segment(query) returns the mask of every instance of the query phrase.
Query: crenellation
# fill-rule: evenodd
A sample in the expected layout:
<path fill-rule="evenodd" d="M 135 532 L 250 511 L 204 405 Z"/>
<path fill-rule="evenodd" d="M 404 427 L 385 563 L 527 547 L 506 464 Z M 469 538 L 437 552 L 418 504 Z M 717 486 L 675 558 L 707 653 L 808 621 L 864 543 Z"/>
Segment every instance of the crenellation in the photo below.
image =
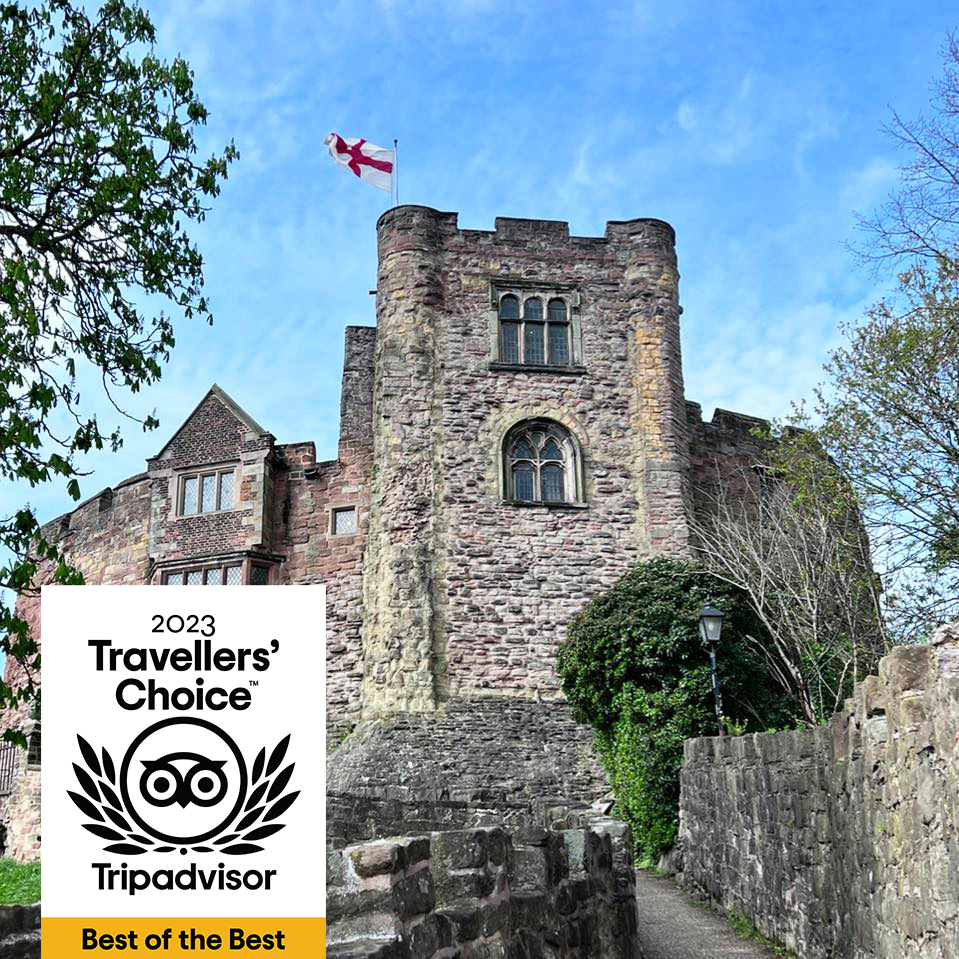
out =
<path fill-rule="evenodd" d="M 387 955 L 409 959 L 446 959 L 451 956 L 507 956 L 634 957 L 638 949 L 634 883 L 628 830 L 623 824 L 572 803 L 556 800 L 543 811 L 543 823 L 442 828 L 417 835 L 392 836 L 338 848 L 330 854 L 328 873 L 328 955 L 364 959 Z"/>

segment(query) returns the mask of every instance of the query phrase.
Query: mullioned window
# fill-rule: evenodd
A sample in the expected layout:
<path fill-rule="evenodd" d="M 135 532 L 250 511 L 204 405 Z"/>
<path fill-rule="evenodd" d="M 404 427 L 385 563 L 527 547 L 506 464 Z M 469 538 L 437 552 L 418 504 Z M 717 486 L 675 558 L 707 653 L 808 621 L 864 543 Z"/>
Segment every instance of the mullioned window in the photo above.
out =
<path fill-rule="evenodd" d="M 568 430 L 559 424 L 548 420 L 531 420 L 515 425 L 504 439 L 504 458 L 506 499 L 518 503 L 571 504 L 580 501 L 579 480 L 579 457 L 577 445 Z"/>

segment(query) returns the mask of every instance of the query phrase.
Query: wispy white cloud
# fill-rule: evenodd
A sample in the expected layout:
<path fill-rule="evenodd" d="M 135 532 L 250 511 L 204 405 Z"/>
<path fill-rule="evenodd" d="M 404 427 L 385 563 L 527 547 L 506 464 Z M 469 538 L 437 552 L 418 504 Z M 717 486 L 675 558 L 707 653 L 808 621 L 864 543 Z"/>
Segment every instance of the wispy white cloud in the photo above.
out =
<path fill-rule="evenodd" d="M 332 127 L 379 142 L 400 138 L 403 199 L 459 211 L 464 226 L 490 228 L 497 214 L 568 219 L 574 233 L 601 235 L 607 219 L 660 215 L 677 227 L 682 285 L 685 374 L 691 398 L 756 414 L 780 414 L 815 383 L 840 321 L 854 320 L 877 293 L 871 278 L 855 271 L 843 244 L 853 231 L 852 211 L 874 207 L 896 180 L 896 156 L 878 132 L 889 101 L 908 112 L 925 101 L 944 23 L 942 11 L 920 8 L 904 21 L 892 0 L 879 0 L 865 21 L 853 7 L 836 4 L 813 17 L 805 8 L 694 0 L 522 5 L 494 0 L 381 0 L 366 6 L 343 0 L 319 4 L 241 0 L 170 0 L 153 4 L 162 54 L 184 53 L 195 69 L 197 90 L 212 114 L 201 136 L 205 152 L 235 139 L 242 155 L 208 220 L 198 231 L 217 323 L 210 329 L 181 321 L 173 362 L 160 385 L 133 403 L 141 414 L 156 406 L 164 425 L 147 437 L 132 428 L 122 454 L 89 457 L 97 477 L 83 482 L 85 494 L 137 471 L 215 380 L 283 441 L 315 439 L 321 456 L 335 455 L 343 326 L 374 321 L 375 221 L 388 200 L 332 167 L 321 140 Z M 70 506 L 61 489 L 31 490 L 0 488 L 0 513 L 29 498 L 48 517 Z"/>

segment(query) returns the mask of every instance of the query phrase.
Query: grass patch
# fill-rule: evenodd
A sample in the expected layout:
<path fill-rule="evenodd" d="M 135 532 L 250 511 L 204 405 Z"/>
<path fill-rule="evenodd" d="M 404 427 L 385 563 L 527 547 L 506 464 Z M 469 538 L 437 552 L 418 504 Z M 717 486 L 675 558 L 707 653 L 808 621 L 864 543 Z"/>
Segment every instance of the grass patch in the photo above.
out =
<path fill-rule="evenodd" d="M 786 949 L 771 942 L 745 917 L 738 913 L 733 912 L 726 915 L 727 922 L 732 929 L 740 938 L 763 946 L 780 959 L 795 959 L 795 954 Z"/>
<path fill-rule="evenodd" d="M 695 904 L 706 911 L 722 916 L 734 933 L 742 939 L 764 947 L 770 954 L 778 959 L 798 959 L 795 953 L 770 941 L 754 926 L 748 918 L 736 912 L 725 913 L 709 900 L 692 897 Z"/>
<path fill-rule="evenodd" d="M 21 864 L 5 858 L 0 858 L 0 904 L 26 904 L 40 901 L 41 895 L 41 867 L 40 863 Z"/>

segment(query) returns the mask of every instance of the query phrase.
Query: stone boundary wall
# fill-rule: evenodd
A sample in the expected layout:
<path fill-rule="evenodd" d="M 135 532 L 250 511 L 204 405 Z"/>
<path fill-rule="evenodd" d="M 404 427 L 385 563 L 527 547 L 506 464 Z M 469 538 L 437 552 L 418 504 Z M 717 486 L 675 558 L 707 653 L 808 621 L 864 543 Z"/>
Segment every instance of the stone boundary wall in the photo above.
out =
<path fill-rule="evenodd" d="M 451 699 L 439 710 L 428 713 L 400 713 L 386 719 L 362 721 L 327 759 L 327 792 L 415 802 L 464 802 L 474 806 L 503 808 L 516 804 L 535 802 L 542 796 L 566 796 L 589 802 L 605 796 L 610 789 L 594 749 L 592 728 L 576 723 L 568 703 L 498 696 L 471 699 Z M 411 833 L 405 827 L 393 834 Z"/>
<path fill-rule="evenodd" d="M 332 959 L 426 959 L 551 956 L 581 959 L 636 959 L 639 955 L 634 881 L 628 826 L 589 810 L 555 807 L 546 812 L 554 827 L 532 826 L 510 832 L 500 826 L 390 838 L 350 846 L 329 852 L 327 875 L 328 956 Z"/>
<path fill-rule="evenodd" d="M 0 955 L 5 959 L 40 959 L 40 924 L 41 914 L 40 903 L 29 905 L 0 905 Z"/>
<path fill-rule="evenodd" d="M 22 729 L 29 743 L 29 749 L 16 749 L 16 771 L 10 793 L 0 800 L 0 825 L 3 831 L 3 841 L 0 847 L 0 853 L 20 863 L 37 862 L 41 857 L 41 750 L 39 722 L 33 719 L 25 719 Z"/>
<path fill-rule="evenodd" d="M 880 662 L 879 676 L 869 676 L 827 726 L 804 731 L 730 738 L 703 738 L 686 742 L 682 778 L 680 841 L 685 886 L 748 918 L 767 937 L 809 959 L 956 959 L 959 951 L 959 622 L 937 632 L 928 646 L 898 647 Z"/>
<path fill-rule="evenodd" d="M 434 832 L 470 829 L 499 825 L 509 830 L 527 825 L 539 819 L 532 803 L 439 801 L 387 798 L 327 791 L 327 843 L 333 849 L 377 839 L 403 835 L 422 835 Z"/>

